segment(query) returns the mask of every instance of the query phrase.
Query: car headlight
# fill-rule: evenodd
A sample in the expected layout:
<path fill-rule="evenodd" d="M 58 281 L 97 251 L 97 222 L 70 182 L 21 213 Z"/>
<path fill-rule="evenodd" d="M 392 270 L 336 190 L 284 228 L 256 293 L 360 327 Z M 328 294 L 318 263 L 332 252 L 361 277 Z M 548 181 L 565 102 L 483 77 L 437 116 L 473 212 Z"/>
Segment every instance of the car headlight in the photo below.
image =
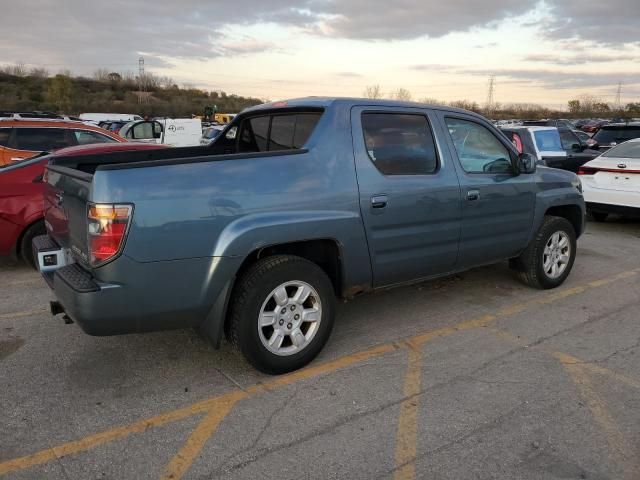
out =
<path fill-rule="evenodd" d="M 573 187 L 575 187 L 582 195 L 583 190 L 582 188 L 582 184 L 580 178 L 577 176 L 575 176 L 574 179 L 572 179 L 571 183 Z"/>

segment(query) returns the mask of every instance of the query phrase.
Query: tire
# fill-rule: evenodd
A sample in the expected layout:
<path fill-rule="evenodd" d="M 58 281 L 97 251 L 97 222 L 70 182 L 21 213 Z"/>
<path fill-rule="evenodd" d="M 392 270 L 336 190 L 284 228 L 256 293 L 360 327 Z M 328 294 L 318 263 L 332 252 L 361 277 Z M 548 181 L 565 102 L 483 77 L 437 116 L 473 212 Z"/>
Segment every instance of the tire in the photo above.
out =
<path fill-rule="evenodd" d="M 32 247 L 32 241 L 34 237 L 45 234 L 46 230 L 43 221 L 39 221 L 28 227 L 23 234 L 20 243 L 20 255 L 23 261 L 33 269 L 37 269 Z"/>
<path fill-rule="evenodd" d="M 576 236 L 574 228 L 568 220 L 560 217 L 546 216 L 541 226 L 533 239 L 521 255 L 515 260 L 514 265 L 520 280 L 529 286 L 540 289 L 549 289 L 557 287 L 563 283 L 570 273 L 576 256 Z M 558 266 L 554 275 L 546 270 L 544 264 L 546 258 L 553 266 L 553 256 L 549 257 L 545 252 L 547 245 L 553 242 L 552 237 L 558 233 L 560 239 L 566 239 L 569 248 L 568 252 L 558 246 L 558 255 L 568 254 L 568 260 L 564 265 L 562 272 Z"/>
<path fill-rule="evenodd" d="M 596 222 L 605 222 L 608 216 L 608 212 L 604 212 L 590 211 L 589 213 Z"/>
<path fill-rule="evenodd" d="M 262 372 L 270 374 L 281 374 L 301 368 L 313 360 L 328 340 L 334 323 L 336 301 L 332 283 L 322 269 L 315 264 L 303 258 L 287 255 L 276 255 L 259 260 L 248 268 L 238 281 L 231 298 L 227 334 L 230 343 L 241 352 L 251 365 Z M 297 304 L 296 293 L 311 291 L 304 302 Z M 273 324 L 259 327 L 259 322 L 265 319 L 265 324 L 272 320 Z M 277 295 L 275 291 L 282 292 L 281 287 L 287 295 Z M 303 284 L 311 288 L 299 290 Z M 284 336 L 281 343 L 278 335 Z M 305 322 L 305 317 L 311 320 Z"/>

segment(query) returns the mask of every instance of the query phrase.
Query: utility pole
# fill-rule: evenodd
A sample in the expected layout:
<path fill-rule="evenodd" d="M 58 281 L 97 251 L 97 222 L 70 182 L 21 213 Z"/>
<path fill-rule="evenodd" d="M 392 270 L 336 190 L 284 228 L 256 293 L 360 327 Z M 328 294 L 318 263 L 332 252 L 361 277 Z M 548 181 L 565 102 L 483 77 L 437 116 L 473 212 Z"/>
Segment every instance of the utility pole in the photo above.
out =
<path fill-rule="evenodd" d="M 622 87 L 622 83 L 620 80 L 618 83 L 615 100 L 615 103 L 617 107 L 620 112 L 622 109 L 621 99 Z"/>
<path fill-rule="evenodd" d="M 487 114 L 489 114 L 493 111 L 494 103 L 495 76 L 496 75 L 492 75 L 489 77 L 488 86 L 488 90 L 486 106 Z"/>
<path fill-rule="evenodd" d="M 138 75 L 139 88 L 138 103 L 146 103 L 147 99 L 146 94 L 146 81 L 144 65 L 144 59 L 141 55 L 139 58 L 139 77 Z"/>

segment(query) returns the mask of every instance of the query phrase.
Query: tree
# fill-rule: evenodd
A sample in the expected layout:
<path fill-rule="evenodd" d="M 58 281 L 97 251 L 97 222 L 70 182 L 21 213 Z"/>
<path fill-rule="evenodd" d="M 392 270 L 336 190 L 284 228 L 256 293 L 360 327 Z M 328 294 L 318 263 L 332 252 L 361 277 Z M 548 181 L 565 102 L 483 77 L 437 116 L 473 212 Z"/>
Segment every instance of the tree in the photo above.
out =
<path fill-rule="evenodd" d="M 100 82 L 105 82 L 109 80 L 109 72 L 107 69 L 103 68 L 99 68 L 93 72 L 93 79 Z"/>
<path fill-rule="evenodd" d="M 47 69 L 43 68 L 32 68 L 29 73 L 29 76 L 33 77 L 37 79 L 45 79 L 49 77 L 49 73 Z"/>
<path fill-rule="evenodd" d="M 435 98 L 428 97 L 424 97 L 420 99 L 419 98 L 419 102 L 424 104 L 437 105 L 442 105 L 445 103 Z"/>
<path fill-rule="evenodd" d="M 569 112 L 573 114 L 577 114 L 581 112 L 581 104 L 580 100 L 576 99 L 575 99 L 568 101 L 568 108 Z"/>
<path fill-rule="evenodd" d="M 73 84 L 69 76 L 58 74 L 51 80 L 48 90 L 47 88 L 46 98 L 48 102 L 54 105 L 59 110 L 64 112 L 69 110 L 71 105 L 73 94 Z"/>
<path fill-rule="evenodd" d="M 364 93 L 363 91 L 363 95 L 365 98 L 374 99 L 378 99 L 382 97 L 382 95 L 380 85 L 377 84 L 375 85 L 366 86 Z"/>
<path fill-rule="evenodd" d="M 399 88 L 393 95 L 393 98 L 400 101 L 411 101 L 412 97 L 411 93 L 407 90 L 403 88 Z"/>
<path fill-rule="evenodd" d="M 115 72 L 111 72 L 107 75 L 107 79 L 111 82 L 114 83 L 118 83 L 122 80 L 122 76 L 119 73 Z"/>

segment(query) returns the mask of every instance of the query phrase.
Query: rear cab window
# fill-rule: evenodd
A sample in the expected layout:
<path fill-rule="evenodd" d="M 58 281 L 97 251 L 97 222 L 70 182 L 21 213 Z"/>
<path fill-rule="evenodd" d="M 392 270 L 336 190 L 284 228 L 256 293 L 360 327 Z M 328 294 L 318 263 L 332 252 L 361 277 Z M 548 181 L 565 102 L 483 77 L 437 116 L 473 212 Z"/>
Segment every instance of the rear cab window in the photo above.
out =
<path fill-rule="evenodd" d="M 557 129 L 552 130 L 537 130 L 533 132 L 536 144 L 539 151 L 544 152 L 551 152 L 560 151 L 564 150 L 563 146 L 561 142 L 560 136 Z"/>
<path fill-rule="evenodd" d="M 361 115 L 361 121 L 366 149 L 369 157 L 378 170 L 385 175 L 426 175 L 435 173 L 438 168 L 438 158 L 434 139 L 429 122 L 425 115 L 417 113 L 369 112 L 364 111 Z"/>
<path fill-rule="evenodd" d="M 237 136 L 237 152 L 242 153 L 273 151 L 281 151 L 302 149 L 312 134 L 323 112 L 313 112 L 272 113 L 250 117 L 244 120 L 240 126 L 240 132 Z"/>

